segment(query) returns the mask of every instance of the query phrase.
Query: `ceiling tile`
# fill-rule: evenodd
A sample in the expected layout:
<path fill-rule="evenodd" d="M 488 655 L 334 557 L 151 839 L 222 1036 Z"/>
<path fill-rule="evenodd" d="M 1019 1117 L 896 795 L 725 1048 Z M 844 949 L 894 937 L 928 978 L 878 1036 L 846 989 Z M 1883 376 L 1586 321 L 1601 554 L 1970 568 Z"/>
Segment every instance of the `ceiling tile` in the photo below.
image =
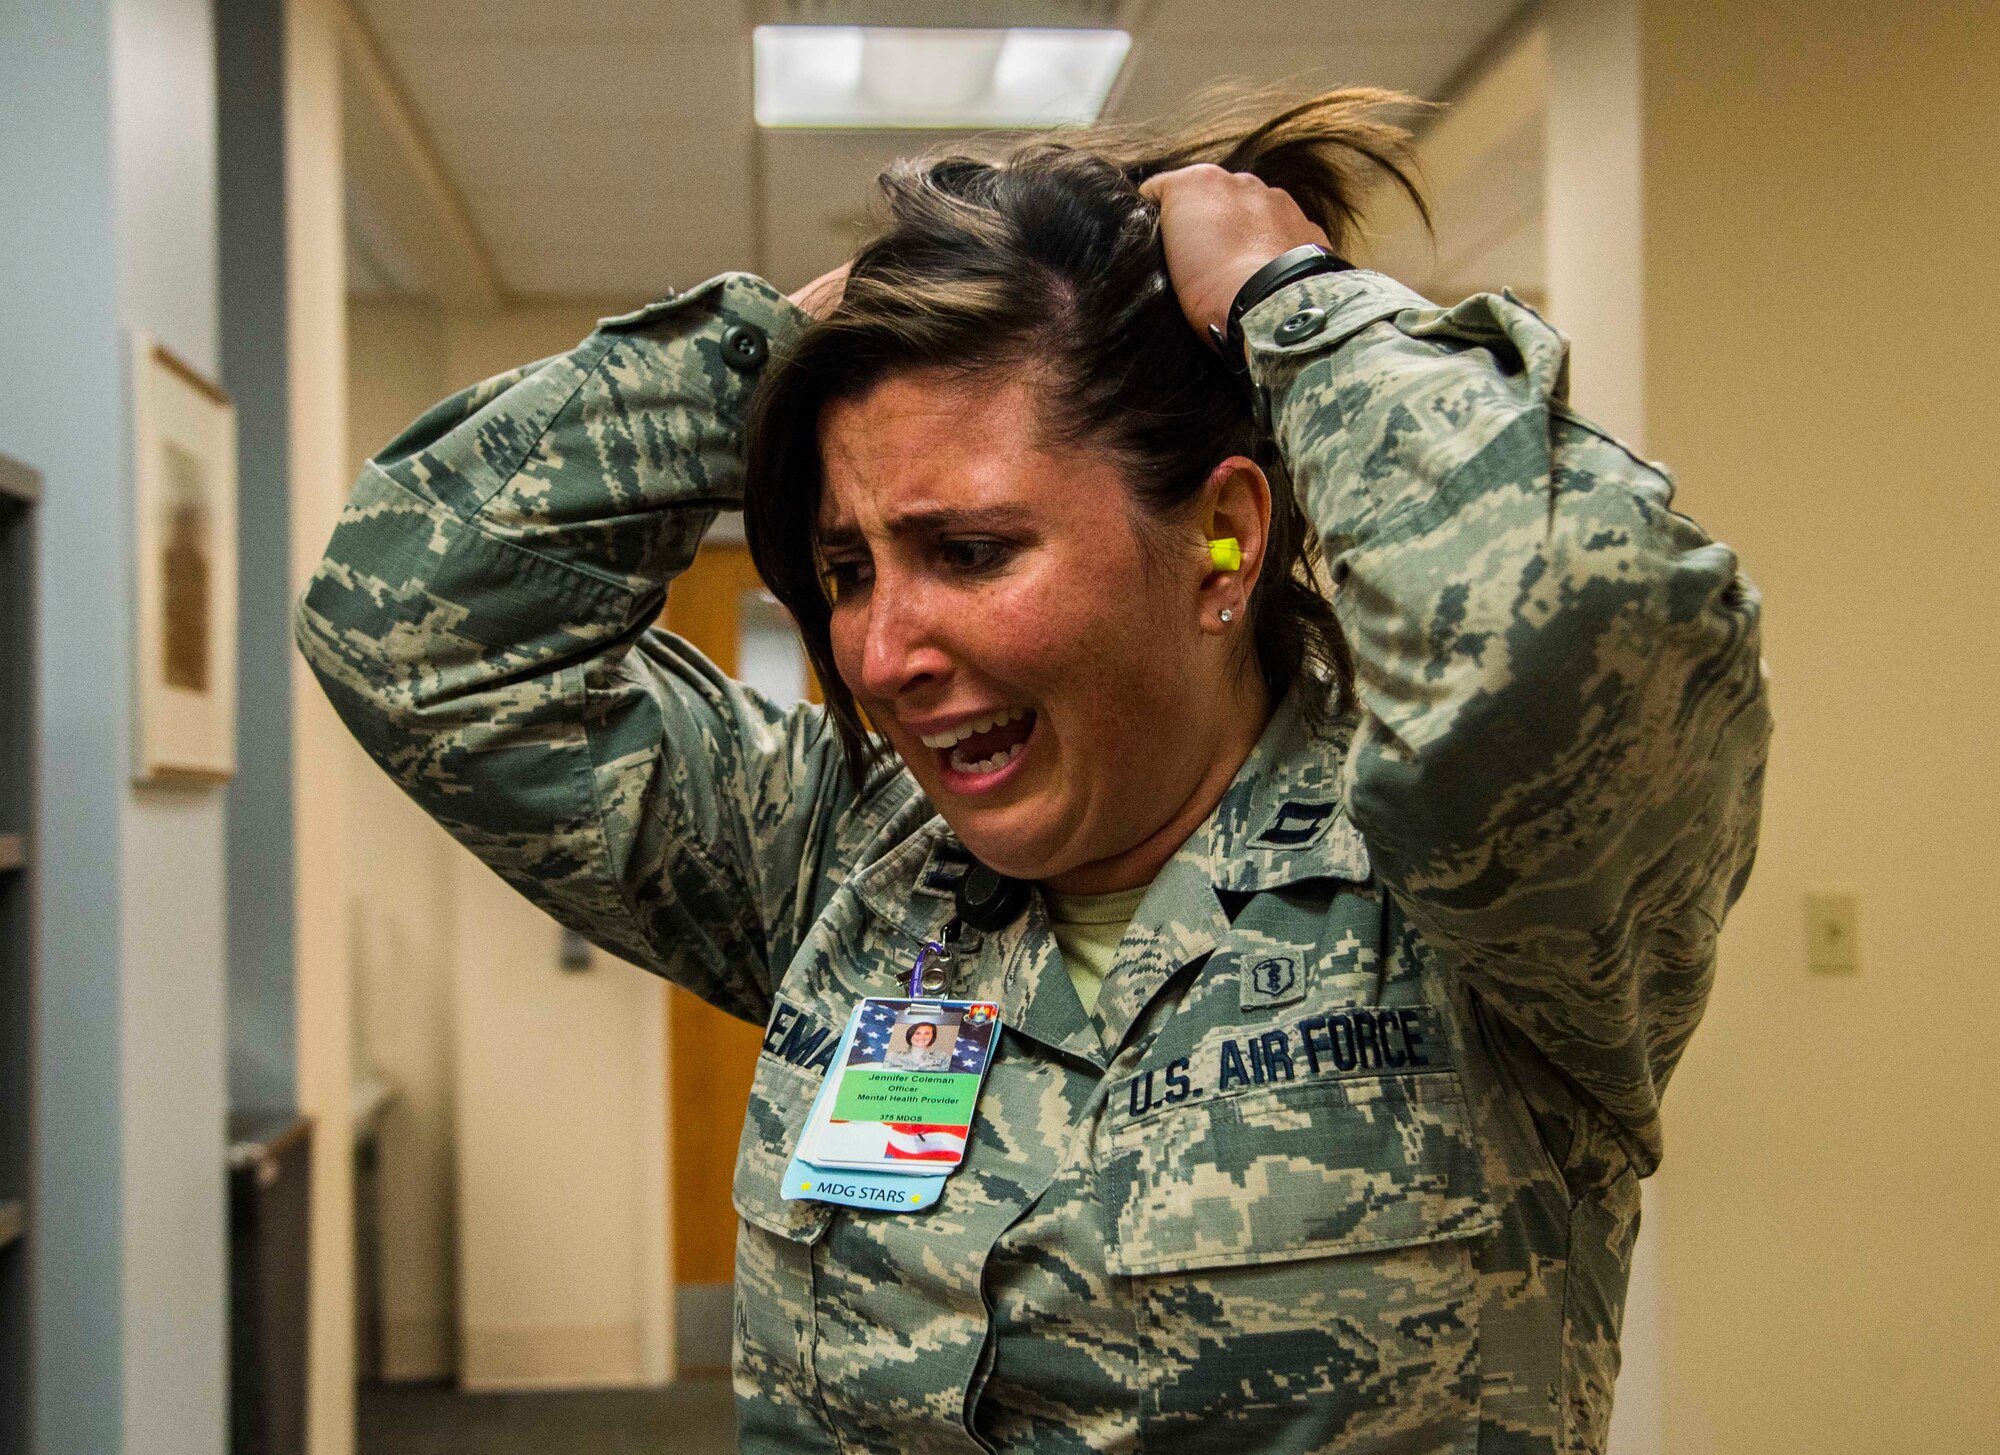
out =
<path fill-rule="evenodd" d="M 1145 120 L 1169 115 L 1205 86 L 1230 80 L 1279 85 L 1298 95 L 1340 86 L 1365 85 L 1401 90 L 1421 96 L 1435 93 L 1457 68 L 1457 54 L 1420 39 L 1379 38 L 1345 42 L 1325 41 L 1309 49 L 1293 41 L 1240 43 L 1220 52 L 1212 45 L 1137 40 L 1125 77 L 1115 95 L 1113 113 L 1120 120 Z"/>
<path fill-rule="evenodd" d="M 622 153 L 603 153 L 600 139 L 582 131 L 544 131 L 527 134 L 510 149 L 484 152 L 461 173 L 468 197 L 513 199 L 489 221 L 475 202 L 476 220 L 511 291 L 527 296 L 605 293 L 657 295 L 666 286 L 684 287 L 722 270 L 754 270 L 748 125 L 725 130 L 660 129 L 641 138 L 633 149 L 647 158 L 642 167 Z"/>
<path fill-rule="evenodd" d="M 1520 0 L 1258 0 L 1226 7 L 1211 0 L 1156 0 L 1144 15 L 1142 33 L 1162 39 L 1215 38 L 1227 41 L 1341 36 L 1349 38 L 1424 35 L 1473 42 L 1492 32 L 1520 8 Z"/>
<path fill-rule="evenodd" d="M 605 292 L 640 297 L 729 268 L 761 268 L 784 287 L 795 287 L 846 257 L 876 193 L 874 178 L 888 160 L 952 141 L 948 133 L 756 133 L 750 120 L 749 0 L 600 0 L 565 8 L 538 0 L 355 0 L 376 32 L 383 51 L 511 293 L 526 296 Z M 1434 94 L 1516 7 L 1512 0 L 1267 0 L 1223 10 L 1204 0 L 1159 0 L 1139 7 L 1134 54 L 1109 115 L 1127 121 L 1170 114 L 1204 84 L 1226 75 L 1307 88 L 1364 83 Z"/>
<path fill-rule="evenodd" d="M 396 48 L 399 75 L 428 127 L 453 132 L 511 118 L 589 122 L 609 140 L 613 124 L 642 116 L 732 123 L 750 115 L 751 67 L 748 40 L 717 42 L 583 39 L 512 41 L 494 36 L 459 41 L 413 40 Z"/>
<path fill-rule="evenodd" d="M 740 0 L 586 0 L 580 4 L 552 4 L 545 0 L 355 0 L 370 26 L 384 41 L 419 36 L 461 40 L 482 37 L 510 37 L 515 39 L 650 38 L 661 40 L 747 37 L 748 25 Z"/>

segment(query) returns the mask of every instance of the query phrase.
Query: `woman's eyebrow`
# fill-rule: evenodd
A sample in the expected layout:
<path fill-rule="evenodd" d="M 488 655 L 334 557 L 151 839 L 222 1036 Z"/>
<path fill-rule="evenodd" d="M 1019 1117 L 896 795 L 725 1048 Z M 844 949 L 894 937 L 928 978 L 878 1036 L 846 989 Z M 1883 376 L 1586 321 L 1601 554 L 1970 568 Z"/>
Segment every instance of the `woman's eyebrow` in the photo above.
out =
<path fill-rule="evenodd" d="M 1018 530 L 1032 521 L 1032 511 L 1012 504 L 974 507 L 929 507 L 896 514 L 887 521 L 887 533 L 893 538 L 917 535 L 940 535 L 964 531 L 991 530 Z M 844 522 L 821 529 L 818 540 L 822 549 L 848 549 L 862 544 L 865 538 L 858 527 Z"/>
<path fill-rule="evenodd" d="M 858 528 L 850 524 L 843 523 L 838 525 L 820 528 L 817 534 L 817 545 L 821 552 L 852 550 L 864 544 L 864 537 Z"/>

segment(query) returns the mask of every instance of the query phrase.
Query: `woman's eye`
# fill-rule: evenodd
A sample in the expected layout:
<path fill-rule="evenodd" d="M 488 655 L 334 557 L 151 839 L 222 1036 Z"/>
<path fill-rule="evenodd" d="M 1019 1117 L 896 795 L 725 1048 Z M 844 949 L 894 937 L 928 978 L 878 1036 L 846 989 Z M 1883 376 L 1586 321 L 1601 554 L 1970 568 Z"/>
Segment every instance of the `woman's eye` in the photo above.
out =
<path fill-rule="evenodd" d="M 1010 553 L 1010 547 L 1004 542 L 987 539 L 945 540 L 939 549 L 943 559 L 955 570 L 968 574 L 978 574 L 995 568 L 1004 563 Z"/>
<path fill-rule="evenodd" d="M 854 592 L 866 584 L 872 574 L 868 561 L 856 559 L 845 559 L 826 562 L 822 568 L 822 578 L 830 598 L 836 601 Z"/>

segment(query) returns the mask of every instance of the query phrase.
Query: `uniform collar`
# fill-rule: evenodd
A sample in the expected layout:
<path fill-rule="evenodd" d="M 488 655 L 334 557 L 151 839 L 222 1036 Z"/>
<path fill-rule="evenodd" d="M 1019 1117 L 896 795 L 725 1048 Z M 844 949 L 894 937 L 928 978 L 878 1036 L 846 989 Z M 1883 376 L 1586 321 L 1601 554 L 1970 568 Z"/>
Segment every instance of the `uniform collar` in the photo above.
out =
<path fill-rule="evenodd" d="M 1337 775 L 1354 727 L 1353 718 L 1309 711 L 1321 685 L 1307 681 L 1286 696 L 1215 810 L 1161 870 L 1136 913 L 1114 972 L 1104 985 L 1094 1022 L 1074 1000 L 1037 897 L 1028 914 L 1001 932 L 986 950 L 1006 967 L 998 994 L 1007 1023 L 1057 1049 L 1103 1064 L 1176 972 L 1227 944 L 1232 917 L 1221 896 L 1248 894 L 1322 877 L 1362 882 L 1370 875 L 1368 851 L 1340 801 Z M 970 857 L 941 817 L 933 814 L 895 848 L 856 877 L 855 890 L 870 910 L 917 942 L 940 937 L 953 909 L 953 889 Z"/>
<path fill-rule="evenodd" d="M 1252 893 L 1319 877 L 1365 882 L 1371 870 L 1367 847 L 1349 818 L 1338 791 L 1338 772 L 1355 724 L 1352 717 L 1310 712 L 1323 687 L 1307 678 L 1286 695 L 1218 805 L 1162 870 L 1173 898 L 1184 899 L 1202 886 L 1225 892 Z M 935 814 L 910 838 L 861 874 L 856 890 L 873 911 L 919 939 L 936 937 L 951 914 L 953 889 L 970 856 L 942 818 Z"/>
<path fill-rule="evenodd" d="M 854 881 L 855 892 L 872 913 L 919 941 L 939 938 L 954 908 L 952 890 L 969 857 L 940 815 L 933 813 L 913 834 L 857 875 Z"/>
<path fill-rule="evenodd" d="M 1348 818 L 1337 791 L 1338 770 L 1353 728 L 1352 720 L 1316 716 L 1311 710 L 1319 684 L 1307 680 L 1293 686 L 1216 808 L 1160 872 L 1129 927 L 1118 964 L 1101 991 L 1097 1014 L 1106 1052 L 1113 1055 L 1160 992 L 1180 970 L 1228 944 L 1232 917 L 1220 894 L 1248 894 L 1314 878 L 1367 879 L 1370 861 L 1360 835 Z"/>
<path fill-rule="evenodd" d="M 1216 890 L 1251 893 L 1318 877 L 1365 882 L 1371 871 L 1366 846 L 1347 814 L 1338 789 L 1339 772 L 1355 726 L 1353 716 L 1333 716 L 1324 685 L 1303 677 L 1279 704 L 1255 748 L 1213 812 L 1175 857 L 1193 860 Z"/>

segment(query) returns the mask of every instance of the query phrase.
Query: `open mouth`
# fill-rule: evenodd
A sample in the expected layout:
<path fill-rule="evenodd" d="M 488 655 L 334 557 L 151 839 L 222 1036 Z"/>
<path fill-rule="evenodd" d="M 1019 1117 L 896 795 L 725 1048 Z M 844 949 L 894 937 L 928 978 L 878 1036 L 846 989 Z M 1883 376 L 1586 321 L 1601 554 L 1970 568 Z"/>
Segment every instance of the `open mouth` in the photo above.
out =
<path fill-rule="evenodd" d="M 977 776 L 994 774 L 1007 767 L 1021 755 L 1034 728 L 1036 715 L 1028 709 L 1015 709 L 976 719 L 950 732 L 923 736 L 921 740 L 925 746 L 937 751 L 945 766 L 955 774 Z"/>

